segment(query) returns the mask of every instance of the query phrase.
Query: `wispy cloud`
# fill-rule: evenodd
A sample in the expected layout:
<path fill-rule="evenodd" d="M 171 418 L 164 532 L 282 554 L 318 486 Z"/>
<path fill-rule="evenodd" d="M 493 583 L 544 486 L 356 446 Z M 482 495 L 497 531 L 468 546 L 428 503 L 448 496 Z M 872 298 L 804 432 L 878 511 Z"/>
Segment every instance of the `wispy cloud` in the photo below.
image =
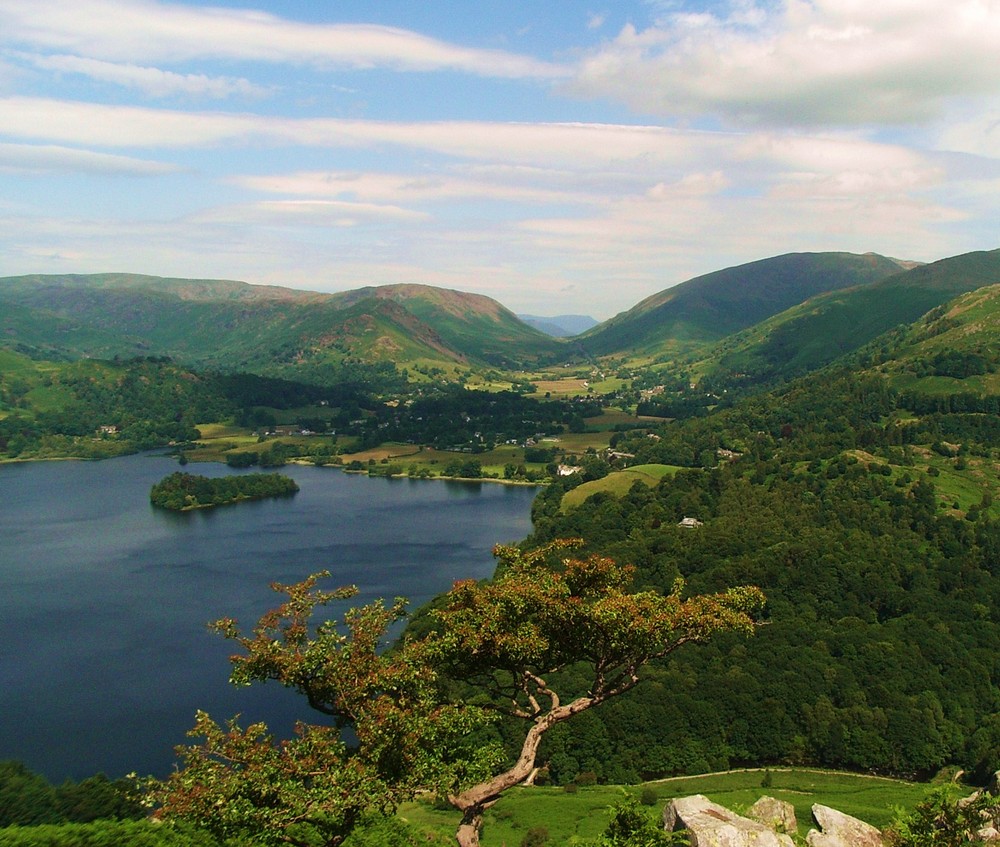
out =
<path fill-rule="evenodd" d="M 640 113 L 693 120 L 707 114 L 735 124 L 799 126 L 847 126 L 919 123 L 940 116 L 952 98 L 1000 95 L 1000 63 L 996 60 L 1000 34 L 1000 3 L 995 0 L 883 0 L 874 3 L 857 0 L 780 0 L 776 3 L 731 2 L 724 13 L 692 12 L 668 6 L 656 24 L 640 30 L 630 25 L 584 60 L 568 90 L 579 96 L 608 98 L 624 102 Z"/>
<path fill-rule="evenodd" d="M 210 209 L 191 216 L 190 220 L 207 222 L 231 224 L 261 224 L 272 225 L 353 227 L 363 222 L 388 221 L 413 223 L 428 219 L 426 214 L 397 205 L 314 199 L 297 200 L 271 200 L 242 205 Z"/>
<path fill-rule="evenodd" d="M 396 201 L 406 203 L 442 203 L 484 199 L 517 203 L 542 204 L 588 204 L 600 202 L 596 193 L 547 186 L 545 172 L 535 169 L 530 183 L 481 176 L 477 178 L 458 176 L 445 172 L 424 175 L 378 172 L 299 172 L 290 174 L 256 175 L 235 177 L 230 181 L 244 188 L 265 193 L 301 196 L 350 198 L 356 201 Z"/>
<path fill-rule="evenodd" d="M 178 172 L 182 169 L 173 164 L 145 160 L 124 156 L 77 149 L 54 145 L 35 145 L 0 143 L 0 171 L 13 171 L 34 173 L 53 172 L 70 172 L 108 175 L 155 176 Z"/>
<path fill-rule="evenodd" d="M 246 97 L 261 97 L 271 93 L 267 88 L 253 84 L 245 79 L 226 77 L 214 77 L 202 74 L 181 74 L 141 65 L 118 63 L 67 55 L 43 55 L 33 54 L 24 58 L 37 68 L 65 73 L 82 75 L 98 81 L 107 82 L 137 90 L 154 97 L 166 97 L 181 95 L 222 99 L 235 95 Z"/>
<path fill-rule="evenodd" d="M 43 14 L 35 4 L 17 0 L 0 0 L 0 17 L 5 22 L 0 40 L 9 44 L 30 45 L 115 62 L 167 62 L 209 58 L 251 60 L 326 68 L 388 68 L 413 71 L 454 70 L 490 77 L 522 78 L 526 77 L 555 78 L 567 75 L 568 69 L 560 65 L 499 50 L 483 50 L 452 44 L 407 30 L 377 25 L 300 23 L 258 11 L 192 6 L 148 0 L 45 0 Z"/>
<path fill-rule="evenodd" d="M 553 167 L 651 173 L 673 166 L 700 168 L 721 159 L 737 162 L 769 162 L 780 167 L 817 168 L 825 171 L 856 168 L 860 162 L 864 168 L 910 167 L 924 160 L 923 154 L 905 147 L 847 136 L 765 132 L 711 132 L 636 125 L 574 123 L 510 123 L 483 121 L 390 122 L 341 119 L 297 119 L 259 115 L 125 107 L 38 98 L 0 98 L 0 125 L 9 136 L 91 146 L 164 148 L 199 148 L 238 144 L 276 144 L 309 147 L 397 147 L 428 151 L 460 159 L 545 170 Z"/>

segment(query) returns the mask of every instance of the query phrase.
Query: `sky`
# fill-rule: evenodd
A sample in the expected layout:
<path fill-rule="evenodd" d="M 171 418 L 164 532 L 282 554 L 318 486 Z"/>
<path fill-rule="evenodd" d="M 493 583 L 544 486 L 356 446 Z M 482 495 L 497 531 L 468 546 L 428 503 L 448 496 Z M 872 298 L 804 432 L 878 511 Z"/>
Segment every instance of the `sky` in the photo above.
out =
<path fill-rule="evenodd" d="M 924 261 L 1000 246 L 1000 0 L 420 0 L 187 0 L 0 0 L 0 274 L 124 272 L 195 278 L 223 278 L 329 292 L 398 282 L 428 284 L 491 296 L 515 312 L 539 315 L 588 314 L 603 320 L 670 286 L 702 273 L 789 252 L 838 250 Z"/>

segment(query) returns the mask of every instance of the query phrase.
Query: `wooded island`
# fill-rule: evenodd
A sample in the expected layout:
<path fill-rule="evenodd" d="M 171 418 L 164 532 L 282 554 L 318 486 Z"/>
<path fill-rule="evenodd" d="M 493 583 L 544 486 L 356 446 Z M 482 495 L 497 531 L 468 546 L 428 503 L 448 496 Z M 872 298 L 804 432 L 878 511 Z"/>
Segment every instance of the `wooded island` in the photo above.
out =
<path fill-rule="evenodd" d="M 260 473 L 212 478 L 180 472 L 174 472 L 153 486 L 150 495 L 151 503 L 155 506 L 176 511 L 181 511 L 225 505 L 241 501 L 291 495 L 300 489 L 292 478 L 277 473 L 265 474 Z"/>

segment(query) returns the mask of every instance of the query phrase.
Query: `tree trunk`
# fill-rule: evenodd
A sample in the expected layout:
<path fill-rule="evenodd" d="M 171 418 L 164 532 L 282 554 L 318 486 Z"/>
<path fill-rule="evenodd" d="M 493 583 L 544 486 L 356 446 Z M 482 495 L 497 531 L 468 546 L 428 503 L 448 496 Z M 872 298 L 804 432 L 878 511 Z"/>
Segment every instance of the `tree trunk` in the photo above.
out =
<path fill-rule="evenodd" d="M 463 819 L 456 833 L 456 837 L 459 847 L 479 847 L 480 843 L 479 836 L 483 822 L 482 812 L 476 813 L 470 810 L 463 815 Z"/>
<path fill-rule="evenodd" d="M 536 756 L 543 734 L 554 725 L 599 702 L 598 698 L 582 697 L 565 706 L 558 706 L 536 720 L 527 733 L 518 759 L 514 766 L 490 780 L 470 788 L 460 794 L 449 797 L 450 803 L 464 814 L 456 835 L 459 847 L 479 847 L 479 833 L 482 827 L 484 811 L 498 801 L 504 791 L 525 781 L 534 772 Z"/>

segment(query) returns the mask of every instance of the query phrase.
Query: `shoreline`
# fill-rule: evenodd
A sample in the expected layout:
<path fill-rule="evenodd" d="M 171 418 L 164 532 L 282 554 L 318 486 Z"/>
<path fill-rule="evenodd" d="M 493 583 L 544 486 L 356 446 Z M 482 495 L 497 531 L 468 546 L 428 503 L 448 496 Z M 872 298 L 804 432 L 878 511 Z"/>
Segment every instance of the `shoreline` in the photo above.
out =
<path fill-rule="evenodd" d="M 344 466 L 332 464 L 318 465 L 306 459 L 290 459 L 287 464 L 331 469 L 372 479 L 379 478 L 398 480 L 427 481 L 447 481 L 469 483 L 491 483 L 511 486 L 534 487 L 544 487 L 552 481 L 536 481 L 516 480 L 482 477 L 458 477 L 439 475 L 420 477 L 411 477 L 405 474 L 371 476 L 367 470 L 348 470 Z M 97 458 L 74 456 L 57 456 L 24 458 L 18 457 L 0 457 L 0 465 L 9 464 L 23 464 L 33 462 L 57 462 L 64 461 L 99 462 L 137 455 L 147 452 L 166 457 L 171 455 L 155 452 L 166 448 L 154 448 L 149 451 L 137 451 L 133 453 L 125 453 L 115 456 Z M 190 460 L 191 464 L 207 463 L 226 465 L 224 461 L 212 460 Z"/>
<path fill-rule="evenodd" d="M 381 475 L 371 476 L 367 470 L 350 470 L 342 465 L 329 464 L 325 465 L 316 465 L 312 462 L 300 459 L 292 459 L 287 463 L 333 469 L 349 474 L 368 477 L 373 479 L 378 478 L 397 480 L 428 481 L 452 481 L 472 483 L 495 483 L 504 485 L 540 487 L 547 485 L 550 481 L 541 482 L 537 481 L 515 480 L 502 479 L 493 477 L 459 477 L 440 475 L 417 477 L 412 477 L 404 473 L 392 475 Z"/>

